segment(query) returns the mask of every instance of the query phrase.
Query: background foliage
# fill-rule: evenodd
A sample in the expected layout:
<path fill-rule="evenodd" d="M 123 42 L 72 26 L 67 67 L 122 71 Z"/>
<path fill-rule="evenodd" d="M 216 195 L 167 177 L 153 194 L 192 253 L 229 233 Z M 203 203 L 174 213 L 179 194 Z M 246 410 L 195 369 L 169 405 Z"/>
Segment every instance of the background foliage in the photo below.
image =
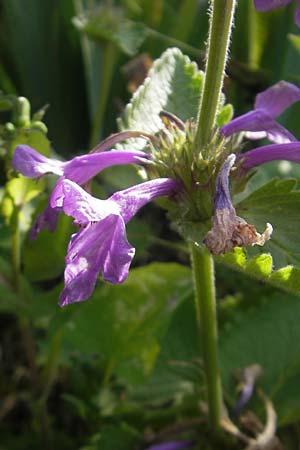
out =
<path fill-rule="evenodd" d="M 165 76 L 166 108 L 185 119 L 194 113 L 197 103 L 195 95 L 202 81 L 196 65 L 203 70 L 205 43 L 208 25 L 207 2 L 194 0 L 125 0 L 121 1 L 71 0 L 2 0 L 0 12 L 0 88 L 3 93 L 0 104 L 1 137 L 0 302 L 1 366 L 0 449 L 33 449 L 130 450 L 145 449 L 154 443 L 179 439 L 193 440 L 196 448 L 211 448 L 200 403 L 203 397 L 201 349 L 197 337 L 193 306 L 193 296 L 187 249 L 174 230 L 169 228 L 164 212 L 151 204 L 129 226 L 128 239 L 136 248 L 135 266 L 125 284 L 116 286 L 100 283 L 90 301 L 61 310 L 57 307 L 68 237 L 72 229 L 70 220 L 62 218 L 53 238 L 46 230 L 33 242 L 27 236 L 34 216 L 46 205 L 51 180 L 36 182 L 12 177 L 6 162 L 18 143 L 27 143 L 45 154 L 57 154 L 66 159 L 89 149 L 101 139 L 117 130 L 117 117 L 121 117 L 118 126 L 144 128 L 143 116 L 152 132 L 152 117 L 146 107 L 155 87 L 148 86 L 134 101 L 142 105 L 136 118 L 127 104 L 155 59 L 170 46 L 176 46 L 196 64 L 176 53 L 168 53 L 174 73 L 161 74 L 158 62 L 155 67 L 160 77 Z M 250 364 L 260 364 L 263 370 L 259 385 L 274 403 L 279 419 L 279 436 L 287 449 L 299 448 L 300 390 L 299 297 L 276 288 L 273 284 L 299 292 L 299 271 L 290 267 L 276 270 L 284 265 L 299 262 L 295 229 L 299 218 L 299 192 L 295 181 L 269 181 L 273 177 L 300 178 L 299 166 L 276 162 L 266 165 L 250 181 L 245 198 L 240 198 L 240 207 L 261 226 L 267 221 L 263 212 L 269 209 L 269 195 L 288 193 L 278 227 L 283 231 L 270 244 L 273 255 L 246 255 L 240 250 L 220 260 L 217 269 L 221 367 L 227 405 L 232 409 L 238 398 L 239 372 Z M 293 5 L 264 15 L 255 13 L 251 0 L 239 1 L 225 86 L 225 95 L 238 115 L 252 108 L 255 94 L 281 79 L 300 84 L 300 40 L 293 19 Z M 104 198 L 116 189 L 126 187 L 139 180 L 134 170 L 123 167 L 103 172 L 95 184 L 95 191 Z M 26 96 L 31 103 L 31 115 L 26 124 L 17 122 L 6 101 L 14 96 Z M 282 123 L 299 137 L 299 108 L 297 104 L 283 116 Z M 17 239 L 21 246 L 21 276 L 15 273 L 11 261 Z M 249 406 L 263 423 L 264 415 L 260 400 L 255 394 Z M 47 136 L 40 122 L 43 108 L 47 105 L 44 121 L 49 131 Z M 272 281 L 272 285 L 254 281 L 252 277 Z M 239 448 L 235 441 L 228 440 L 227 448 Z M 191 80 L 187 90 L 181 90 L 184 79 Z"/>

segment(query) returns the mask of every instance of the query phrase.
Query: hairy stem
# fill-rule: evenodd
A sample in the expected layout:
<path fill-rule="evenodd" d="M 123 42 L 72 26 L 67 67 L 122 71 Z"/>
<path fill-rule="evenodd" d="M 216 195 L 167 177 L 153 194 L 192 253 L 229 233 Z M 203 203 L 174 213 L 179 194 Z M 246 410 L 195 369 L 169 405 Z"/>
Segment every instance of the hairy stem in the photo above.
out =
<path fill-rule="evenodd" d="M 207 396 L 209 415 L 209 422 L 213 431 L 216 431 L 220 425 L 222 409 L 222 392 L 220 374 L 218 360 L 217 333 L 216 301 L 215 296 L 214 263 L 212 256 L 206 250 L 198 248 L 195 244 L 191 244 L 190 248 L 195 292 L 195 304 L 203 357 L 207 391 Z"/>
<path fill-rule="evenodd" d="M 227 55 L 230 39 L 234 12 L 236 0 L 211 0 L 211 15 L 205 74 L 205 78 L 202 96 L 200 102 L 197 120 L 197 128 L 194 145 L 197 152 L 206 147 L 210 141 L 218 110 L 219 101 L 223 85 Z"/>

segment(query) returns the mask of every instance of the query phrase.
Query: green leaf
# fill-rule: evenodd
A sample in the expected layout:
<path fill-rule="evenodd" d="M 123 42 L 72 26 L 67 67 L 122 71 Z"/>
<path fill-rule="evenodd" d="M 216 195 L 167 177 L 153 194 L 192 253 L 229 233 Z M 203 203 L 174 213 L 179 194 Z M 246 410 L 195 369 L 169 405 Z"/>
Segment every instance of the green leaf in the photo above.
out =
<path fill-rule="evenodd" d="M 50 142 L 45 133 L 37 129 L 33 128 L 23 129 L 19 129 L 16 135 L 10 144 L 10 148 L 11 156 L 14 151 L 17 145 L 23 144 L 29 145 L 35 149 L 39 152 L 49 157 L 50 151 Z"/>
<path fill-rule="evenodd" d="M 116 426 L 107 426 L 102 429 L 101 432 L 93 436 L 92 437 L 88 445 L 80 448 L 80 450 L 131 450 L 137 447 L 141 438 L 140 437 L 138 431 L 134 429 L 125 423 L 121 423 L 118 427 Z"/>
<path fill-rule="evenodd" d="M 300 352 L 298 344 L 300 337 L 299 317 L 300 313 L 300 303 L 299 298 L 280 294 L 275 294 L 268 297 L 263 304 L 256 308 L 238 313 L 229 327 L 223 329 L 220 336 L 220 356 L 222 377 L 225 387 L 236 400 L 237 396 L 232 390 L 234 378 L 234 373 L 237 368 L 244 368 L 252 364 L 259 364 L 263 369 L 263 375 L 260 381 L 264 390 L 271 398 L 279 415 L 279 423 L 284 424 L 293 422 L 300 419 L 300 412 L 299 408 L 300 396 L 299 386 L 295 390 L 295 377 L 299 380 L 300 370 Z M 293 381 L 293 387 L 289 384 Z"/>
<path fill-rule="evenodd" d="M 282 180 L 274 179 L 247 197 L 237 205 L 237 210 L 238 214 L 252 224 L 259 230 L 263 230 L 267 222 L 271 223 L 274 230 L 271 239 L 263 246 L 263 251 L 270 252 L 273 258 L 273 263 L 276 268 L 282 267 L 289 264 L 300 264 L 300 241 L 299 237 L 300 209 L 300 190 L 297 189 L 296 180 L 291 179 L 287 180 Z"/>
<path fill-rule="evenodd" d="M 37 184 L 35 180 L 29 179 L 21 176 L 17 178 L 14 178 L 7 182 L 1 204 L 0 211 L 4 218 L 9 223 L 16 208 L 20 211 L 19 218 L 20 226 L 23 232 L 28 230 L 31 224 L 32 208 L 28 205 L 30 201 L 39 195 L 45 187 L 43 182 Z"/>
<path fill-rule="evenodd" d="M 3 312 L 17 312 L 21 307 L 23 312 L 24 305 L 20 298 L 13 289 L 13 288 L 8 282 L 8 281 L 3 278 L 1 274 L 0 275 L 0 311 Z"/>
<path fill-rule="evenodd" d="M 199 71 L 195 63 L 191 62 L 189 58 L 181 53 L 180 49 L 172 48 L 164 52 L 160 58 L 154 62 L 146 80 L 135 93 L 126 108 L 123 116 L 118 123 L 121 130 L 125 129 L 140 130 L 154 134 L 164 127 L 159 115 L 163 109 L 178 116 L 181 120 L 185 121 L 189 118 L 197 116 L 199 100 L 203 83 L 203 72 Z M 129 148 L 135 148 L 140 149 L 143 144 L 143 139 L 131 139 Z"/>
<path fill-rule="evenodd" d="M 232 303 L 232 310 L 230 316 L 219 330 L 219 341 L 221 372 L 224 389 L 229 403 L 233 406 L 237 400 L 238 396 L 236 389 L 238 382 L 235 377 L 238 369 L 242 369 L 253 364 L 260 364 L 264 370 L 259 382 L 266 394 L 271 397 L 279 417 L 280 425 L 286 424 L 298 421 L 300 417 L 300 394 L 299 387 L 300 365 L 300 350 L 298 344 L 300 337 L 300 329 L 298 325 L 300 313 L 300 301 L 298 297 L 276 293 L 261 294 L 261 290 L 256 292 L 258 298 L 249 298 L 247 307 L 245 307 L 245 297 L 240 301 Z M 201 361 L 201 347 L 198 336 L 193 302 L 191 298 L 186 298 L 176 309 L 172 317 L 169 327 L 161 343 L 161 351 L 153 372 L 145 384 L 134 388 L 131 394 L 133 398 L 145 400 L 152 403 L 163 402 L 167 399 L 174 398 L 178 401 L 182 400 L 182 396 L 199 396 L 197 389 L 204 382 Z M 221 319 L 224 315 L 224 311 L 220 308 Z"/>
<path fill-rule="evenodd" d="M 38 195 L 43 191 L 44 187 L 44 183 L 37 184 L 35 180 L 30 179 L 20 176 L 9 181 L 6 185 L 6 192 L 13 201 L 14 205 L 20 208 Z"/>
<path fill-rule="evenodd" d="M 300 55 L 300 36 L 293 34 L 289 34 L 288 37 L 293 46 Z"/>
<path fill-rule="evenodd" d="M 196 321 L 195 310 L 191 292 L 190 290 L 188 296 L 184 301 L 179 304 L 173 314 L 167 331 L 161 342 L 161 350 L 153 371 L 151 375 L 143 385 L 139 386 L 133 386 L 131 396 L 135 399 L 146 401 L 155 404 L 159 404 L 176 397 L 178 400 L 185 394 L 195 394 L 195 390 L 194 381 L 198 384 L 201 378 L 200 359 L 200 350 L 199 339 Z"/>
<path fill-rule="evenodd" d="M 296 294 L 300 294 L 300 268 L 289 265 L 283 268 L 277 270 L 273 270 L 273 259 L 271 255 L 264 253 L 247 259 L 247 253 L 245 249 L 239 248 L 235 248 L 233 252 L 216 258 L 216 260 L 234 269 L 241 271 L 254 278 L 280 288 L 288 292 Z"/>
<path fill-rule="evenodd" d="M 69 317 L 69 325 L 64 324 L 64 341 L 73 350 L 74 348 L 87 354 L 100 353 L 103 360 L 108 361 L 118 368 L 118 373 L 133 383 L 142 379 L 145 374 L 150 371 L 159 350 L 159 336 L 164 333 L 168 322 L 174 309 L 188 290 L 191 282 L 189 268 L 171 263 L 156 263 L 145 267 L 131 270 L 130 274 L 125 283 L 119 286 L 103 284 L 95 291 L 93 296 L 88 302 L 76 305 L 76 309 L 68 308 L 68 311 L 74 311 L 73 315 Z"/>
<path fill-rule="evenodd" d="M 221 110 L 218 115 L 217 117 L 217 121 L 216 125 L 219 127 L 220 127 L 226 124 L 232 119 L 233 115 L 233 106 L 230 104 L 226 104 Z"/>
<path fill-rule="evenodd" d="M 65 215 L 61 215 L 56 229 L 54 233 L 52 233 L 46 229 L 39 233 L 36 239 L 34 240 L 27 239 L 25 244 L 23 257 L 24 265 L 24 272 L 30 281 L 42 281 L 54 279 L 63 273 L 68 242 L 70 238 L 72 231 L 71 219 Z"/>

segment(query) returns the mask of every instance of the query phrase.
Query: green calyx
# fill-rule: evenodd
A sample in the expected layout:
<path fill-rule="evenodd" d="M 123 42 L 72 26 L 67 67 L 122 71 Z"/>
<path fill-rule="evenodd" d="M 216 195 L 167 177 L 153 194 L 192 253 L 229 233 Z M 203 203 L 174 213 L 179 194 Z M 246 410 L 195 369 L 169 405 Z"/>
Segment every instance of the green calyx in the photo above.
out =
<path fill-rule="evenodd" d="M 211 226 L 211 218 L 213 214 L 213 207 L 216 178 L 222 165 L 230 153 L 238 149 L 239 141 L 230 139 L 224 139 L 216 128 L 211 140 L 203 150 L 195 151 L 194 143 L 196 131 L 196 123 L 194 119 L 188 119 L 185 123 L 173 114 L 163 111 L 159 114 L 164 124 L 164 128 L 160 130 L 148 144 L 145 150 L 151 154 L 151 163 L 145 167 L 146 176 L 151 179 L 160 177 L 174 178 L 182 183 L 182 193 L 178 197 L 176 202 L 167 202 L 166 206 L 173 222 L 180 233 L 186 236 L 186 226 L 195 229 L 196 241 L 200 244 L 204 236 Z"/>

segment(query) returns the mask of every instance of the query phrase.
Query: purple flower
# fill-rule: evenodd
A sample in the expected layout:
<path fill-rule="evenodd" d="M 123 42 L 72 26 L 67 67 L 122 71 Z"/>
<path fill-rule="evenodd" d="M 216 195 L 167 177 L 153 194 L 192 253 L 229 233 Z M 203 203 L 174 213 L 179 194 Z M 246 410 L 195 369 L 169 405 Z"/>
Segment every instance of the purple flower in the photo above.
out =
<path fill-rule="evenodd" d="M 267 11 L 275 9 L 286 5 L 292 2 L 294 0 L 254 0 L 255 8 L 259 11 Z M 296 0 L 296 5 L 297 3 L 295 14 L 295 21 L 298 26 L 300 26 L 300 0 Z"/>
<path fill-rule="evenodd" d="M 230 171 L 236 161 L 236 156 L 232 154 L 227 159 L 223 165 L 217 177 L 214 198 L 214 215 L 212 221 L 212 229 L 206 235 L 203 241 L 206 246 L 214 255 L 218 255 L 224 253 L 232 251 L 236 246 L 243 247 L 253 245 L 258 245 L 262 246 L 270 237 L 272 233 L 272 226 L 268 223 L 264 232 L 260 234 L 256 231 L 255 227 L 236 215 L 236 211 L 232 203 L 229 188 L 229 177 Z"/>
<path fill-rule="evenodd" d="M 146 450 L 184 450 L 190 448 L 192 445 L 193 447 L 193 442 L 189 441 L 169 441 L 171 442 L 167 442 L 153 445 L 153 446 L 147 448 Z"/>
<path fill-rule="evenodd" d="M 287 160 L 293 162 L 300 163 L 300 142 L 292 142 L 294 143 L 280 144 L 276 144 L 259 147 L 255 149 L 249 151 L 242 154 L 238 157 L 238 161 L 240 162 L 240 166 L 245 169 L 250 169 L 268 162 L 276 160 Z"/>
<path fill-rule="evenodd" d="M 110 143 L 114 143 L 120 140 L 120 134 L 124 138 L 132 136 L 132 132 L 125 132 L 111 136 L 95 149 L 103 152 L 91 153 L 73 158 L 69 161 L 65 162 L 54 159 L 48 158 L 26 145 L 19 145 L 16 149 L 13 156 L 12 163 L 13 167 L 27 177 L 32 178 L 37 178 L 50 173 L 67 178 L 81 185 L 85 184 L 98 173 L 108 167 L 115 165 L 134 163 L 137 164 L 143 164 L 149 159 L 149 155 L 141 151 L 119 151 L 115 150 L 105 151 Z M 45 226 L 51 231 L 55 230 L 59 214 L 59 209 L 54 209 L 47 206 L 43 212 L 38 216 L 33 225 L 30 235 L 33 240 L 36 236 Z"/>
<path fill-rule="evenodd" d="M 127 241 L 125 225 L 136 213 L 144 205 L 157 197 L 175 194 L 179 188 L 179 184 L 176 180 L 162 178 L 149 181 L 115 193 L 108 200 L 100 200 L 93 197 L 72 181 L 67 179 L 61 179 L 55 187 L 50 199 L 51 208 L 60 208 L 68 215 L 75 219 L 75 223 L 81 226 L 80 230 L 71 237 L 66 258 L 65 277 L 65 286 L 61 294 L 59 304 L 65 306 L 72 303 L 86 300 L 93 292 L 99 272 L 101 272 L 104 280 L 116 284 L 121 283 L 126 279 L 135 250 Z"/>
<path fill-rule="evenodd" d="M 96 153 L 91 153 L 76 157 L 66 162 L 61 161 L 45 157 L 27 145 L 19 145 L 16 149 L 13 156 L 12 163 L 13 167 L 25 176 L 31 178 L 37 178 L 50 173 L 65 177 L 75 182 L 80 185 L 82 185 L 94 177 L 98 173 L 108 167 L 121 164 L 136 163 L 138 164 L 149 159 L 149 155 L 141 151 L 123 151 L 111 150 L 106 152 Z"/>
<path fill-rule="evenodd" d="M 246 136 L 250 139 L 258 139 L 267 137 L 271 141 L 279 144 L 297 141 L 297 139 L 286 129 L 274 120 L 280 115 L 290 106 L 294 103 L 300 100 L 300 89 L 293 84 L 284 81 L 280 81 L 268 89 L 257 95 L 254 108 L 255 109 L 234 119 L 224 126 L 220 128 L 220 132 L 226 137 L 238 132 L 245 131 L 247 132 Z"/>

